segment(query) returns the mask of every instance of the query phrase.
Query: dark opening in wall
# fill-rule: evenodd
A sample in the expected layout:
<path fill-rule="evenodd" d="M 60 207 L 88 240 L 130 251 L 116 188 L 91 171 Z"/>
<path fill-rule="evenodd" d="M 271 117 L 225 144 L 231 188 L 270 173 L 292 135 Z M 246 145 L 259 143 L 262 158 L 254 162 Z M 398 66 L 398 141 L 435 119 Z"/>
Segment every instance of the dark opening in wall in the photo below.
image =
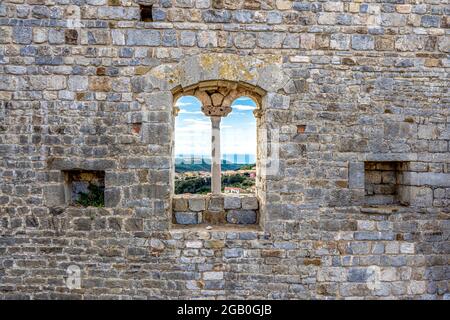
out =
<path fill-rule="evenodd" d="M 388 161 L 384 162 L 365 162 L 365 188 L 366 204 L 371 205 L 403 205 L 408 204 L 403 201 L 402 193 L 403 183 L 403 174 L 407 169 L 407 163 L 398 161 Z"/>
<path fill-rule="evenodd" d="M 305 133 L 306 127 L 306 125 L 297 125 L 297 133 L 301 134 L 304 133 Z"/>
<path fill-rule="evenodd" d="M 65 195 L 66 203 L 70 205 L 89 207 L 89 206 L 96 207 L 104 207 L 105 171 L 77 170 L 69 170 L 64 172 L 65 184 Z"/>
<path fill-rule="evenodd" d="M 140 20 L 146 22 L 151 22 L 153 21 L 152 10 L 152 6 L 150 5 L 140 5 Z"/>

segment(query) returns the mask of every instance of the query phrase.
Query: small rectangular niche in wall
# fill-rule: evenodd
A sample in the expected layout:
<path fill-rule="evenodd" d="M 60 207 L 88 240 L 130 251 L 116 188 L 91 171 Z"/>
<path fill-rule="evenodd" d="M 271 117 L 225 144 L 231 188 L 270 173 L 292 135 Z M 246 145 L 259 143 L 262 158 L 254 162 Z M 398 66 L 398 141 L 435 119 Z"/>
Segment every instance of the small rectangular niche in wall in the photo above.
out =
<path fill-rule="evenodd" d="M 403 174 L 407 169 L 407 162 L 395 161 L 388 161 L 384 162 L 365 162 L 364 166 L 365 198 L 366 205 L 407 205 L 402 196 L 403 180 Z"/>
<path fill-rule="evenodd" d="M 65 183 L 64 190 L 65 188 L 65 194 L 66 204 L 69 205 L 85 207 L 104 207 L 105 199 L 104 201 L 105 181 L 105 171 L 83 170 L 68 170 L 64 172 L 63 170 Z"/>
<path fill-rule="evenodd" d="M 146 22 L 151 22 L 153 21 L 152 6 L 150 5 L 140 5 L 140 20 Z"/>

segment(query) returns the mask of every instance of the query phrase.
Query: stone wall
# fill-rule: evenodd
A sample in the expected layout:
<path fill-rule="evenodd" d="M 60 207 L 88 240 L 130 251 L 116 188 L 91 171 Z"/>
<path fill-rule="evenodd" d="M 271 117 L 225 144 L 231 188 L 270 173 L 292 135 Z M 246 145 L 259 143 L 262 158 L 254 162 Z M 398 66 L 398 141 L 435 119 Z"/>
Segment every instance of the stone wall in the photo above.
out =
<path fill-rule="evenodd" d="M 450 175 L 438 167 L 437 172 L 430 166 L 424 163 L 416 162 L 383 162 L 366 162 L 364 175 L 365 179 L 365 200 L 366 204 L 374 206 L 381 205 L 398 205 L 420 207 L 448 207 L 449 194 L 447 193 L 450 182 Z"/>
<path fill-rule="evenodd" d="M 365 183 L 366 203 L 376 205 L 387 205 L 400 204 L 400 189 L 402 186 L 403 169 L 404 164 L 400 162 L 366 162 L 364 175 L 365 177 Z"/>
<path fill-rule="evenodd" d="M 331 1 L 91 0 L 3 0 L 0 9 L 0 297 L 30 299 L 53 298 L 161 298 L 300 298 L 341 299 L 346 298 L 449 299 L 449 224 L 450 127 L 448 75 L 450 45 L 448 5 L 441 1 Z M 226 226 L 207 231 L 204 227 L 178 228 L 172 224 L 174 90 L 213 80 L 227 80 L 264 90 L 259 120 L 257 184 L 259 215 L 257 227 Z M 366 206 L 364 162 L 407 162 L 414 167 L 404 176 L 416 201 L 408 205 L 385 208 Z M 69 206 L 63 201 L 64 172 L 72 170 L 105 171 L 105 208 Z M 68 266 L 80 267 L 81 288 L 69 288 L 66 284 Z M 152 22 L 141 22 L 138 2 L 152 5 Z"/>
<path fill-rule="evenodd" d="M 181 225 L 192 225 L 204 223 L 207 228 L 211 229 L 212 225 L 217 225 L 222 226 L 227 224 L 236 225 L 255 225 L 258 221 L 258 211 L 259 205 L 257 197 L 253 195 L 187 195 L 174 196 L 172 201 L 173 211 L 173 223 Z"/>

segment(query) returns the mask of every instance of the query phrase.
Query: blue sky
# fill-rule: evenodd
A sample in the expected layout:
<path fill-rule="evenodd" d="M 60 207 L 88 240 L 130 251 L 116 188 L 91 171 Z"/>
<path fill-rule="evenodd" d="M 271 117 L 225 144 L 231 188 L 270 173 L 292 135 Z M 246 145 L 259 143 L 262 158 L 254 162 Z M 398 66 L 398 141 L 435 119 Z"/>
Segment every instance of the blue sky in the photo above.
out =
<path fill-rule="evenodd" d="M 190 96 L 180 97 L 176 104 L 180 109 L 175 122 L 175 154 L 210 156 L 211 150 L 211 124 L 210 119 L 201 112 L 201 103 L 194 97 Z M 256 153 L 256 120 L 252 112 L 256 107 L 254 101 L 246 97 L 242 97 L 235 100 L 232 106 L 232 112 L 221 121 L 221 146 L 222 156 L 226 154 L 248 154 L 254 157 Z"/>

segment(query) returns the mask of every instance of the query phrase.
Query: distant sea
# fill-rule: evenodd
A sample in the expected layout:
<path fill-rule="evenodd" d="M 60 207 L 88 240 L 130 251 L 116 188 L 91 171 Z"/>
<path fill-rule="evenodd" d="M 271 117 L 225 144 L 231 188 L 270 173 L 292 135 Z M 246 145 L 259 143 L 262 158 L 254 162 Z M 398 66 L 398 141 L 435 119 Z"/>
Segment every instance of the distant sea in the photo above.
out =
<path fill-rule="evenodd" d="M 256 161 L 256 156 L 253 154 L 222 154 L 222 164 L 254 164 Z M 211 164 L 211 159 L 210 155 L 176 155 L 176 164 Z"/>
<path fill-rule="evenodd" d="M 185 155 L 176 155 L 175 172 L 206 171 L 211 171 L 211 161 L 210 156 L 194 155 L 187 156 Z M 242 166 L 255 163 L 255 155 L 223 155 L 222 160 L 221 166 L 223 171 L 234 170 L 239 170 Z"/>

